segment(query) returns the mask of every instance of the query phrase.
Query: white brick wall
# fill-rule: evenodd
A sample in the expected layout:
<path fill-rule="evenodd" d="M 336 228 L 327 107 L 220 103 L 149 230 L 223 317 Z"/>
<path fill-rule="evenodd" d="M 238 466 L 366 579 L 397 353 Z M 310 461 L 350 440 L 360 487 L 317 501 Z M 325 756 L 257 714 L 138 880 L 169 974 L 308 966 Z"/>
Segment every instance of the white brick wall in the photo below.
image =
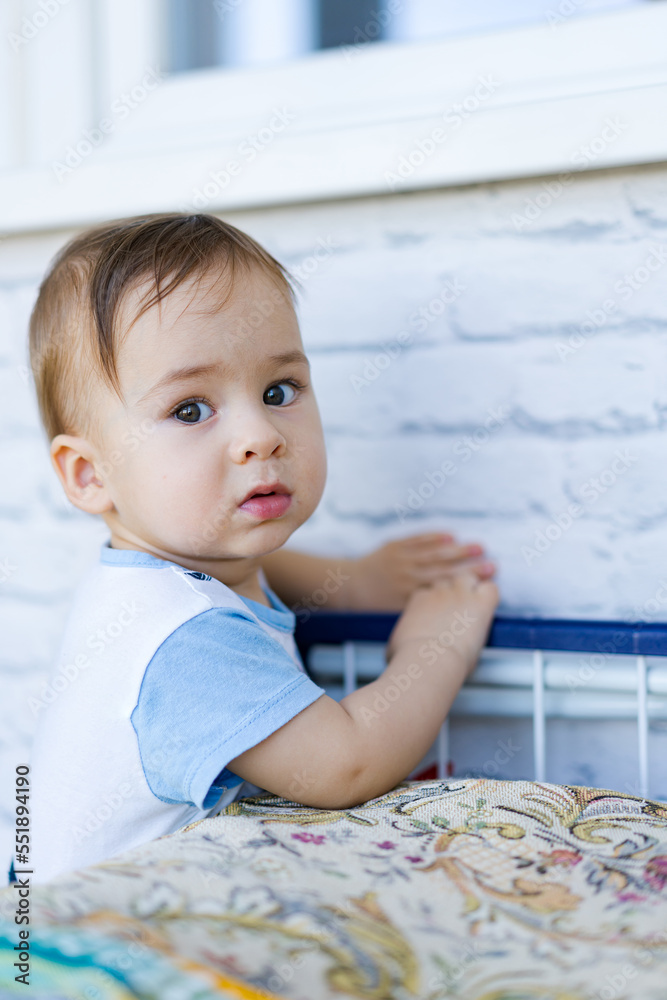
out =
<path fill-rule="evenodd" d="M 537 614 L 546 616 L 667 618 L 643 608 L 667 575 L 667 508 L 663 430 L 667 417 L 667 267 L 662 266 L 629 296 L 616 284 L 645 263 L 652 245 L 667 244 L 667 170 L 652 167 L 581 175 L 529 225 L 517 228 L 516 217 L 545 189 L 539 180 L 229 214 L 224 217 L 261 240 L 286 265 L 305 269 L 301 320 L 328 443 L 329 471 L 325 494 L 315 516 L 292 537 L 296 548 L 361 554 L 389 539 L 434 528 L 451 529 L 464 541 L 481 541 L 500 568 L 501 614 Z M 0 859 L 10 855 L 9 792 L 15 765 L 28 757 L 34 721 L 26 700 L 38 692 L 59 637 L 74 587 L 105 535 L 104 526 L 72 509 L 63 499 L 49 463 L 26 373 L 26 324 L 37 284 L 51 255 L 70 233 L 5 240 L 0 244 L 0 388 L 4 404 L 2 428 L 3 487 L 0 493 L 0 558 L 13 568 L 0 587 L 3 692 L 0 733 Z M 575 501 L 584 510 L 544 553 L 527 560 L 521 552 Z M 395 509 L 448 459 L 456 466 L 443 485 L 401 522 Z M 557 349 L 609 298 L 618 306 L 608 320 L 563 360 Z M 602 492 L 582 497 L 582 486 L 610 468 L 619 448 L 631 464 Z M 508 417 L 472 450 L 465 437 L 484 438 L 484 420 L 497 408 Z M 308 273 L 319 239 L 334 241 L 337 249 Z M 465 289 L 440 310 L 440 293 L 458 282 Z M 355 389 L 352 377 L 367 374 L 376 363 L 378 376 Z M 429 320 L 417 330 L 413 314 L 426 307 Z"/>
<path fill-rule="evenodd" d="M 636 615 L 657 590 L 667 555 L 666 504 L 662 491 L 661 433 L 667 397 L 667 266 L 661 265 L 646 282 L 642 267 L 654 246 L 667 245 L 667 173 L 660 167 L 582 174 L 529 225 L 518 229 L 513 220 L 543 191 L 544 179 L 236 215 L 232 220 L 248 229 L 290 265 L 307 256 L 318 237 L 332 237 L 340 246 L 306 282 L 306 297 L 301 312 L 304 341 L 310 355 L 329 448 L 329 477 L 323 501 L 312 519 L 292 537 L 298 547 L 363 552 L 386 539 L 436 527 L 452 529 L 463 539 L 481 541 L 498 564 L 503 600 L 499 613 L 603 618 Z M 457 469 L 422 505 L 401 522 L 395 509 L 449 458 Z M 535 559 L 521 552 L 575 501 L 584 509 L 557 541 Z M 618 308 L 564 358 L 562 346 L 609 299 Z M 475 452 L 467 450 L 464 438 L 482 430 L 489 413 L 500 408 L 509 416 Z M 448 280 L 466 287 L 438 316 L 432 305 Z M 409 321 L 422 306 L 431 311 L 431 319 L 420 332 Z M 619 448 L 628 455 L 625 471 L 609 472 Z M 366 365 L 376 359 L 377 376 L 364 385 L 352 378 L 374 373 Z M 624 276 L 636 273 L 637 290 L 628 294 Z M 588 481 L 606 471 L 599 489 Z M 408 343 L 397 341 L 402 331 L 410 335 Z"/>

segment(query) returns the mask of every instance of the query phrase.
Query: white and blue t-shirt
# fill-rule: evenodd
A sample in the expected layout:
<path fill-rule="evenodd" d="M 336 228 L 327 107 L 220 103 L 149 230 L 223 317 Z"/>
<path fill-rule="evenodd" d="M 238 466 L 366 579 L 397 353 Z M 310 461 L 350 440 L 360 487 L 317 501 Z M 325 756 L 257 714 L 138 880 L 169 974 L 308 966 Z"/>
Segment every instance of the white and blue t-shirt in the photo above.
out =
<path fill-rule="evenodd" d="M 258 791 L 226 768 L 229 761 L 270 736 L 325 692 L 306 675 L 294 641 L 295 614 L 272 592 L 261 569 L 258 577 L 272 607 L 241 596 L 214 578 L 138 551 L 112 549 L 104 543 L 99 561 L 78 588 L 61 648 L 40 705 L 31 761 L 32 883 L 43 883 L 62 873 L 99 862 L 217 812 L 239 796 Z"/>

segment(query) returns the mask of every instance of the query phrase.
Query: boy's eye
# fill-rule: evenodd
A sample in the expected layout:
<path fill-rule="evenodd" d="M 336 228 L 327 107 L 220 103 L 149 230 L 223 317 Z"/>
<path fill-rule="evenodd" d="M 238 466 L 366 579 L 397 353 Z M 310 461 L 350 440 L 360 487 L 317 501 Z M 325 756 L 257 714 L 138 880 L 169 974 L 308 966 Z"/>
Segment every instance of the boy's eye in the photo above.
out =
<path fill-rule="evenodd" d="M 293 395 L 287 399 L 287 403 L 292 402 L 296 395 L 296 390 L 290 381 L 285 381 L 274 385 L 268 388 L 264 394 L 263 401 L 269 405 L 280 405 L 285 402 L 285 393 L 282 387 L 287 386 Z"/>
<path fill-rule="evenodd" d="M 210 406 L 202 401 L 192 401 L 183 404 L 171 414 L 180 422 L 189 423 L 197 423 L 202 422 L 210 417 L 213 411 Z"/>

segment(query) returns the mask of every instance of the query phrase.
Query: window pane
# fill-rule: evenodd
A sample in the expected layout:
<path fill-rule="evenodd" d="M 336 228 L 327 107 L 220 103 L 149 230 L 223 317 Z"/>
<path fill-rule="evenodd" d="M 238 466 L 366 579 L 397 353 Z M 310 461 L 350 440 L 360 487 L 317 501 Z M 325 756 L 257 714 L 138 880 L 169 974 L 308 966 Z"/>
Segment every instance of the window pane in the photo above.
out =
<path fill-rule="evenodd" d="M 386 3 L 381 0 L 319 0 L 319 49 L 378 40 L 383 37 L 383 25 L 388 17 Z"/>
<path fill-rule="evenodd" d="M 317 17 L 316 0 L 163 0 L 169 40 L 169 71 L 176 72 L 214 66 L 233 67 L 261 65 L 276 61 L 295 58 L 318 48 L 316 27 Z"/>
<path fill-rule="evenodd" d="M 213 66 L 218 64 L 217 40 L 217 13 L 211 0 L 167 0 L 169 50 L 168 55 L 170 71 L 175 72 Z"/>
<path fill-rule="evenodd" d="M 296 58 L 317 48 L 315 27 L 316 13 L 313 0 L 215 0 L 218 17 L 218 66 L 255 66 L 283 60 Z"/>
<path fill-rule="evenodd" d="M 426 41 L 529 24 L 559 24 L 576 17 L 599 14 L 648 2 L 667 2 L 663 0 L 162 0 L 169 41 L 169 71 L 178 72 L 213 66 L 254 66 L 294 58 L 315 50 L 387 40 L 401 42 Z"/>
<path fill-rule="evenodd" d="M 555 26 L 577 17 L 600 13 L 648 2 L 653 0 L 501 0 L 413 0 L 404 0 L 399 9 L 387 22 L 385 38 L 395 41 L 424 41 L 467 33 L 475 33 L 530 24 L 551 24 Z"/>

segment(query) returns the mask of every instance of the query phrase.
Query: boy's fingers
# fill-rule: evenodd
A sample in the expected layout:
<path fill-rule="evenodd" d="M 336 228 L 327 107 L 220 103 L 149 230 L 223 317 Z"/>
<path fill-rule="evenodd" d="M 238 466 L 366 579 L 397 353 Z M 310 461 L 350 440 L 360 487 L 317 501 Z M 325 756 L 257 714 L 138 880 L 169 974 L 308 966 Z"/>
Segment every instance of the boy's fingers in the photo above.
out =
<path fill-rule="evenodd" d="M 436 586 L 439 582 L 446 583 L 449 589 L 457 580 L 460 586 L 462 584 L 470 588 L 476 587 L 481 581 L 471 568 L 466 568 L 454 573 L 446 574 L 442 574 L 431 582 Z"/>
<path fill-rule="evenodd" d="M 454 537 L 451 533 L 441 532 L 433 532 L 412 536 L 403 540 L 417 546 L 430 545 L 435 545 L 454 541 Z"/>
<path fill-rule="evenodd" d="M 437 551 L 430 550 L 428 551 L 416 552 L 414 557 L 416 562 L 420 564 L 427 565 L 444 566 L 452 562 L 479 557 L 483 552 L 482 548 L 478 545 L 457 545 L 453 544 L 444 546 Z"/>
<path fill-rule="evenodd" d="M 477 563 L 467 560 L 460 560 L 456 563 L 452 562 L 436 564 L 422 564 L 415 568 L 415 577 L 421 582 L 432 582 L 440 578 L 449 578 L 467 573 L 474 574 L 476 578 L 485 578 L 493 575 L 496 569 L 495 565 L 488 561 Z"/>
<path fill-rule="evenodd" d="M 496 569 L 495 565 L 491 563 L 484 563 L 479 566 L 474 567 L 474 571 L 480 579 L 487 579 L 492 577 L 495 575 Z"/>

